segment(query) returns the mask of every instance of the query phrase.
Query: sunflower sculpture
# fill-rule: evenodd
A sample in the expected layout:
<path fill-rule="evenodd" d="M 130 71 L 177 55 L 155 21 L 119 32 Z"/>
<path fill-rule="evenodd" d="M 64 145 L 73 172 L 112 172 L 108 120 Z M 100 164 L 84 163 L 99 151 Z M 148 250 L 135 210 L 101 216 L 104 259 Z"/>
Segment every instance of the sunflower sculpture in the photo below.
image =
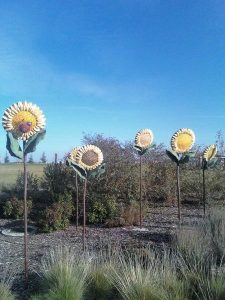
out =
<path fill-rule="evenodd" d="M 168 156 L 172 161 L 176 163 L 177 167 L 177 189 L 178 211 L 178 216 L 179 222 L 181 221 L 180 192 L 180 165 L 189 162 L 190 158 L 194 157 L 196 152 L 190 151 L 192 148 L 195 142 L 195 136 L 194 132 L 190 129 L 186 128 L 183 129 L 181 129 L 174 133 L 171 139 L 171 150 L 166 150 L 166 152 Z"/>
<path fill-rule="evenodd" d="M 86 199 L 87 185 L 87 181 L 89 177 L 94 177 L 98 178 L 102 174 L 105 172 L 105 165 L 103 162 L 103 154 L 101 150 L 97 146 L 93 145 L 86 145 L 81 147 L 77 147 L 72 150 L 68 156 L 67 161 L 67 165 L 73 168 L 76 173 L 84 180 L 84 184 L 83 207 L 83 249 L 85 252 L 86 236 Z"/>
<path fill-rule="evenodd" d="M 142 155 L 148 151 L 148 150 L 151 146 L 154 138 L 153 133 L 150 129 L 143 129 L 139 131 L 138 132 L 135 137 L 135 140 L 134 147 L 138 152 L 141 156 Z"/>
<path fill-rule="evenodd" d="M 216 157 L 217 151 L 217 146 L 214 144 L 212 144 L 205 149 L 202 156 L 202 169 L 203 195 L 202 194 L 203 200 L 203 208 L 204 216 L 205 218 L 206 210 L 206 193 L 205 176 L 205 172 L 208 168 L 212 168 L 215 167 L 218 161 L 218 158 Z"/>
<path fill-rule="evenodd" d="M 5 111 L 3 116 L 2 121 L 3 126 L 6 131 L 11 133 L 16 139 L 20 139 L 26 141 L 35 134 L 39 132 L 45 128 L 45 118 L 43 113 L 37 105 L 24 101 L 26 102 L 19 102 L 12 105 L 7 109 Z"/>
<path fill-rule="evenodd" d="M 140 221 L 140 228 L 142 228 L 142 157 L 152 146 L 153 139 L 154 137 L 152 131 L 149 129 L 143 129 L 139 131 L 138 132 L 135 137 L 134 148 L 138 151 L 140 162 L 140 197 L 139 201 L 140 207 L 140 217 L 139 215 Z"/>
<path fill-rule="evenodd" d="M 7 140 L 6 147 L 10 154 L 12 156 L 22 160 L 24 167 L 24 255 L 25 277 L 25 281 L 28 285 L 28 257 L 27 234 L 27 170 L 26 166 L 27 154 L 35 151 L 37 145 L 44 137 L 46 132 L 44 128 L 45 128 L 45 118 L 43 113 L 38 106 L 29 102 L 23 101 L 25 102 L 19 102 L 12 105 L 8 108 L 5 111 L 2 118 L 2 124 L 7 133 Z M 22 140 L 22 148 L 19 142 L 19 140 Z"/>

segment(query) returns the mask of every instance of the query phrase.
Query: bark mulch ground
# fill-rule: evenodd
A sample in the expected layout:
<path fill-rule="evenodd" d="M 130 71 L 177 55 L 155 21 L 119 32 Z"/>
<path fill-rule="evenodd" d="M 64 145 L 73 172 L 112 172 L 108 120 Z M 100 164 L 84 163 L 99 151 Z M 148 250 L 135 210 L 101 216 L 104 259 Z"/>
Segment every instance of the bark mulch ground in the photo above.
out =
<path fill-rule="evenodd" d="M 26 291 L 21 283 L 23 276 L 23 237 L 11 237 L 0 234 L 0 276 L 2 277 L 7 270 L 9 274 L 14 274 L 13 289 L 17 294 L 19 299 L 25 300 L 29 298 L 30 291 L 33 291 L 36 284 L 35 274 L 39 272 L 41 258 L 52 249 L 60 245 L 82 249 L 82 226 L 77 229 L 72 224 L 69 228 L 63 231 L 59 231 L 46 234 L 42 233 L 37 233 L 29 235 L 29 257 L 30 285 L 28 290 Z M 101 226 L 87 226 L 87 244 L 89 249 L 99 249 L 102 245 L 111 243 L 114 244 L 116 243 L 128 248 L 143 247 L 147 245 L 158 245 L 171 242 L 178 226 L 177 215 L 177 207 L 157 207 L 150 210 L 143 224 L 146 231 L 139 230 L 132 226 L 126 227 L 108 228 Z M 202 209 L 190 207 L 186 207 L 182 209 L 182 225 L 188 228 L 192 228 L 202 217 Z M 0 231 L 15 224 L 13 220 L 0 219 Z"/>

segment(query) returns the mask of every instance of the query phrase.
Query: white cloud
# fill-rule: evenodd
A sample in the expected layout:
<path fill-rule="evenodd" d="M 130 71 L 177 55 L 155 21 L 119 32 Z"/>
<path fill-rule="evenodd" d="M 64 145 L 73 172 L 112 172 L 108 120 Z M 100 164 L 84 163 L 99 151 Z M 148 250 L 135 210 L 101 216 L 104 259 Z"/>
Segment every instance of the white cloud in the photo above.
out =
<path fill-rule="evenodd" d="M 67 96 L 71 96 L 79 94 L 92 96 L 100 98 L 104 96 L 105 92 L 103 87 L 99 84 L 86 76 L 74 73 L 63 73 L 56 70 L 40 57 L 35 57 L 19 55 L 11 53 L 7 54 L 0 52 L 0 90 L 1 94 L 16 98 L 33 97 L 43 98 L 48 97 L 52 98 L 56 96 L 59 98 Z"/>

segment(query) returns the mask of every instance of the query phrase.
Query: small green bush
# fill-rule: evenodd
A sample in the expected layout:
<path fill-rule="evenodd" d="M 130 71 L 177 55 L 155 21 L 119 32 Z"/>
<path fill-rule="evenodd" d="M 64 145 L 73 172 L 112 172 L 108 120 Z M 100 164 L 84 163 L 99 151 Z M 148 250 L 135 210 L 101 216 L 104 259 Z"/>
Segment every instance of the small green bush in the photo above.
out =
<path fill-rule="evenodd" d="M 44 168 L 44 173 L 41 184 L 42 188 L 52 194 L 53 197 L 57 194 L 61 195 L 68 192 L 70 193 L 75 190 L 75 173 L 72 169 L 67 167 L 66 165 L 61 163 L 59 164 L 50 163 L 52 164 L 47 164 Z"/>
<path fill-rule="evenodd" d="M 31 172 L 27 172 L 27 188 L 28 194 L 39 190 L 40 186 L 40 178 L 35 174 Z M 23 194 L 24 186 L 24 176 L 22 172 L 17 176 L 17 178 L 15 187 L 15 191 L 19 193 L 19 192 L 21 193 L 22 192 Z"/>
<path fill-rule="evenodd" d="M 106 195 L 104 197 L 100 197 L 96 196 L 91 202 L 88 211 L 89 209 L 88 216 L 88 221 L 91 223 L 105 223 L 106 221 L 107 220 L 112 219 L 117 215 L 118 211 L 118 206 L 115 197 L 110 197 Z"/>
<path fill-rule="evenodd" d="M 6 201 L 3 207 L 3 213 L 5 217 L 10 218 L 19 219 L 23 217 L 24 211 L 24 203 L 23 199 L 19 199 L 16 197 L 14 197 Z M 27 201 L 27 209 L 28 215 L 30 214 L 32 207 L 32 201 L 33 200 L 29 199 Z"/>
<path fill-rule="evenodd" d="M 66 194 L 56 194 L 54 198 L 54 202 L 48 205 L 44 210 L 40 212 L 40 215 L 37 221 L 40 228 L 43 232 L 50 232 L 55 230 L 64 229 L 68 227 L 74 208 L 72 201 L 72 195 L 68 193 L 64 193 Z"/>

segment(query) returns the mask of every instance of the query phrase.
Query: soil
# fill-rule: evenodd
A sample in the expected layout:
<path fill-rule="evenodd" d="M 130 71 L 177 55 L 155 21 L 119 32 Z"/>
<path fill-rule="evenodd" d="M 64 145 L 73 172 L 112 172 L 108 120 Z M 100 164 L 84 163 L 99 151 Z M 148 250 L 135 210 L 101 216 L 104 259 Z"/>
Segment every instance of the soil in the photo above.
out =
<path fill-rule="evenodd" d="M 77 228 L 72 224 L 69 228 L 63 231 L 59 231 L 46 234 L 42 233 L 38 233 L 30 234 L 28 239 L 29 243 L 28 247 L 29 251 L 29 286 L 26 290 L 22 284 L 23 278 L 24 259 L 23 252 L 23 237 L 18 237 L 6 236 L 0 233 L 0 276 L 3 277 L 6 273 L 14 278 L 12 288 L 17 295 L 17 299 L 25 300 L 28 299 L 31 292 L 33 293 L 37 285 L 36 281 L 38 277 L 37 275 L 39 271 L 41 259 L 48 253 L 50 249 L 54 248 L 60 245 L 72 247 L 78 250 L 82 249 L 82 226 Z M 132 226 L 127 227 L 107 228 L 103 226 L 87 226 L 86 231 L 86 239 L 88 249 L 97 249 L 105 244 L 113 244 L 117 243 L 127 248 L 142 247 L 149 245 L 160 245 L 164 243 L 169 243 L 172 241 L 179 223 L 177 219 L 177 207 L 156 207 L 150 209 L 146 218 L 143 223 L 144 230 L 140 230 L 136 227 Z M 191 207 L 182 207 L 182 226 L 193 228 L 198 221 L 202 219 L 202 209 Z M 0 231 L 13 226 L 18 225 L 18 221 L 0 219 Z"/>

